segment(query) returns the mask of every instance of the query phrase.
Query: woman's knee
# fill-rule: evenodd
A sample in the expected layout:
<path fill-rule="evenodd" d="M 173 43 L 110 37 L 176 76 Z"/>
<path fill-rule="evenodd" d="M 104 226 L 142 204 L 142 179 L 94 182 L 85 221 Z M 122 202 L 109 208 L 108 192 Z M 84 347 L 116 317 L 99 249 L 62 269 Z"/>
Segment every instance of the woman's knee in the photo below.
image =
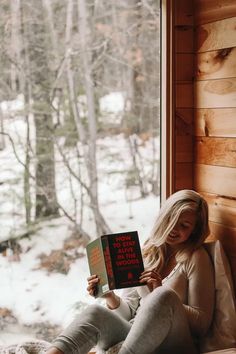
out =
<path fill-rule="evenodd" d="M 107 309 L 103 306 L 97 304 L 94 304 L 90 305 L 81 313 L 76 316 L 74 322 L 80 323 L 80 322 L 93 324 L 94 323 L 98 323 L 105 320 L 107 315 L 108 309 Z"/>
<path fill-rule="evenodd" d="M 155 306 L 155 304 L 158 306 L 165 306 L 172 307 L 180 304 L 180 300 L 176 292 L 171 289 L 163 287 L 158 287 L 150 294 L 149 299 L 150 302 L 152 306 Z"/>

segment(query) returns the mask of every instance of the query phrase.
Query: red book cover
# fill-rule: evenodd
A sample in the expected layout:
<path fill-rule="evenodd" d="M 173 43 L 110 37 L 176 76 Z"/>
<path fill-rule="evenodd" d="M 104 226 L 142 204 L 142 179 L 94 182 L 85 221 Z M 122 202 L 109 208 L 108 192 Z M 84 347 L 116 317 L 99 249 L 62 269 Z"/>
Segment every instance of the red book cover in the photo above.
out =
<path fill-rule="evenodd" d="M 144 269 L 142 255 L 137 231 L 131 231 L 129 232 L 117 233 L 113 234 L 103 235 L 90 243 L 88 245 L 86 249 L 91 274 L 99 275 L 100 281 L 98 288 L 97 296 L 101 296 L 110 290 L 144 285 L 139 283 L 139 278 Z"/>

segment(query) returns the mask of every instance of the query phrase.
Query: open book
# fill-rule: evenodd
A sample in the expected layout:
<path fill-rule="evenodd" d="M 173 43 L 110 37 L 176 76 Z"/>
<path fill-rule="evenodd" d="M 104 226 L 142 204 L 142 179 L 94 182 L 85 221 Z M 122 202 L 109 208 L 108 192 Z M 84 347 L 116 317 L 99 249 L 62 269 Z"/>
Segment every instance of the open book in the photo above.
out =
<path fill-rule="evenodd" d="M 97 275 L 100 280 L 98 286 L 97 292 L 95 296 L 99 297 L 111 290 L 144 285 L 139 283 L 139 278 L 144 269 L 142 255 L 137 231 L 126 232 L 103 235 L 89 243 L 86 248 L 90 272 L 91 275 Z"/>

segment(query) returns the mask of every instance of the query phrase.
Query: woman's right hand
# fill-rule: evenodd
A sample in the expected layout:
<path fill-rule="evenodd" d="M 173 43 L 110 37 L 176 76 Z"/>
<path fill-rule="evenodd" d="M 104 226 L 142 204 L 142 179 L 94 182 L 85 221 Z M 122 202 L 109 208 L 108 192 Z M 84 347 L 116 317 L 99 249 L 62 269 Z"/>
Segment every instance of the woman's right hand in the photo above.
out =
<path fill-rule="evenodd" d="M 103 297 L 106 301 L 107 307 L 111 309 L 114 309 L 118 307 L 120 303 L 120 297 L 113 292 L 114 291 L 109 291 L 103 295 Z M 89 294 L 90 295 L 94 297 L 96 296 L 98 283 L 99 283 L 99 277 L 96 275 L 91 275 L 91 276 L 87 278 L 88 284 L 87 290 Z"/>
<path fill-rule="evenodd" d="M 97 275 L 91 275 L 91 276 L 87 278 L 88 286 L 87 285 L 87 290 L 89 294 L 90 295 L 94 297 L 96 296 L 97 288 L 99 281 L 99 279 Z"/>

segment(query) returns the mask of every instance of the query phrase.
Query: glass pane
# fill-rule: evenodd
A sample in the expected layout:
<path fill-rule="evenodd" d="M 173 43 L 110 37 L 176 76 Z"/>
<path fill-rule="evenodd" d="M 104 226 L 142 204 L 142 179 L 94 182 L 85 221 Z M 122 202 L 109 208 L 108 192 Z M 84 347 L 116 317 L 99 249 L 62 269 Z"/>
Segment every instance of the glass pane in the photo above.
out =
<path fill-rule="evenodd" d="M 0 4 L 1 74 L 0 99 L 0 154 L 1 168 L 0 191 L 1 199 L 0 270 L 1 284 L 0 307 L 1 326 L 0 345 L 5 345 L 28 339 L 43 339 L 49 342 L 70 321 L 76 311 L 80 311 L 94 300 L 88 296 L 86 290 L 88 273 L 85 246 L 88 242 L 102 234 L 137 230 L 142 244 L 148 236 L 159 208 L 159 100 L 160 25 L 159 0 L 66 0 L 2 0 Z"/>

